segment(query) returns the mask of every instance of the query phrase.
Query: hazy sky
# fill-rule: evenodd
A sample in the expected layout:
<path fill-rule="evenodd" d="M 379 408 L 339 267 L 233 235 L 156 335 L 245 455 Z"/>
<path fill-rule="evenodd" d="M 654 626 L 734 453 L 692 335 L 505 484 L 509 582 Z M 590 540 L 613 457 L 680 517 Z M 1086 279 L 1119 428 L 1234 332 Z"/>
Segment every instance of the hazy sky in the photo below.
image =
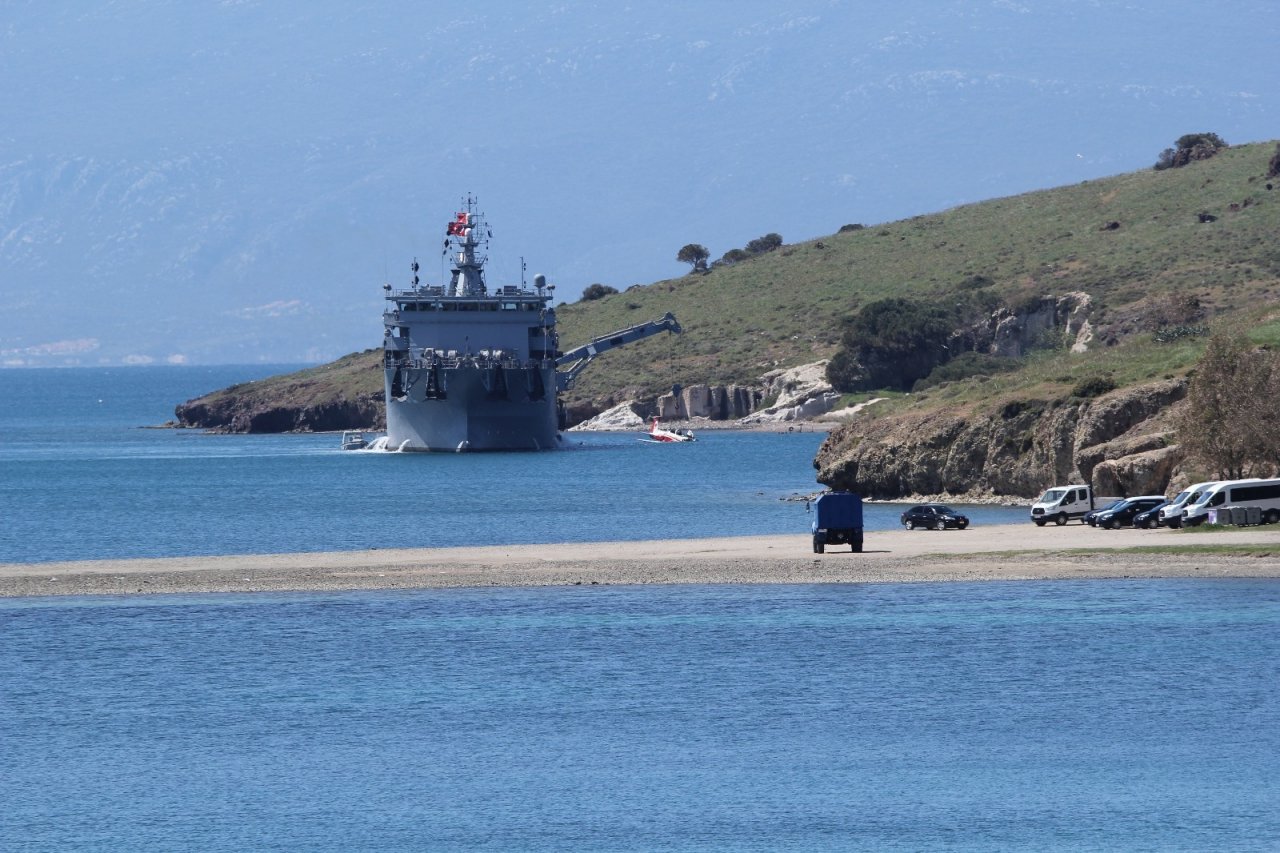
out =
<path fill-rule="evenodd" d="M 1280 20 L 1273 1 L 995 2 L 729 2 L 424 4 L 420 2 L 0 2 L 0 336 L 0 362 L 10 364 L 323 360 L 379 344 L 382 281 L 405 284 L 415 255 L 428 282 L 440 279 L 442 227 L 462 195 L 475 192 L 494 225 L 490 284 L 518 280 L 521 256 L 571 300 L 594 281 L 621 288 L 684 274 L 674 255 L 685 242 L 701 242 L 716 256 L 771 231 L 791 242 L 828 235 L 845 223 L 887 221 L 983 199 L 1145 168 L 1182 133 L 1213 130 L 1233 143 L 1279 138 Z"/>

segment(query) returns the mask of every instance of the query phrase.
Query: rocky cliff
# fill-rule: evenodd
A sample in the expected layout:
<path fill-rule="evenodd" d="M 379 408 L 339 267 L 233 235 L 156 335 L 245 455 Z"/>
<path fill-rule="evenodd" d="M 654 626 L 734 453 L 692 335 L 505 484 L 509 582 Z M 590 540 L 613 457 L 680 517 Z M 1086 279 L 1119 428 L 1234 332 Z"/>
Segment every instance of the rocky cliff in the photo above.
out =
<path fill-rule="evenodd" d="M 175 412 L 178 425 L 232 433 L 262 433 L 332 431 L 351 429 L 385 429 L 381 359 L 378 350 L 352 354 L 327 365 L 229 387 L 178 405 Z"/>
<path fill-rule="evenodd" d="M 1163 493 L 1178 475 L 1182 456 L 1169 427 L 1170 410 L 1186 395 L 1186 380 L 1176 379 L 1114 391 L 1092 400 L 1028 400 L 1005 403 L 999 410 L 962 416 L 944 412 L 861 418 L 832 432 L 815 458 L 819 481 L 831 487 L 858 491 L 869 497 L 892 499 L 916 495 L 944 495 L 1033 497 L 1050 484 L 1091 483 L 1099 494 L 1127 495 Z"/>

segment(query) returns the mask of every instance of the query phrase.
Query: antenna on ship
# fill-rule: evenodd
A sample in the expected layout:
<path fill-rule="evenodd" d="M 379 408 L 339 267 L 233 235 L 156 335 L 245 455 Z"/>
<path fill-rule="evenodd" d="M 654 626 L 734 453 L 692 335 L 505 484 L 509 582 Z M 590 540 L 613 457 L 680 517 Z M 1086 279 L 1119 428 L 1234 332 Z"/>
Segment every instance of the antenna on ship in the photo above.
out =
<path fill-rule="evenodd" d="M 527 267 L 524 256 L 520 256 L 521 270 L 521 277 L 520 281 L 522 290 L 526 289 L 526 273 Z"/>

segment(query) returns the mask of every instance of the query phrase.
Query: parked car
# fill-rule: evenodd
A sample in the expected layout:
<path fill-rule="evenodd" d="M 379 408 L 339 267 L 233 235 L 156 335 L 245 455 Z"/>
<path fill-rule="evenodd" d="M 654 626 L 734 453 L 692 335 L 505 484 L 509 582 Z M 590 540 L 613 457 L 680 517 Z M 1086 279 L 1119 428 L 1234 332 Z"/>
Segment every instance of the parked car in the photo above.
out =
<path fill-rule="evenodd" d="M 1171 501 L 1166 500 L 1151 509 L 1140 512 L 1134 516 L 1133 525 L 1136 528 L 1147 529 L 1152 529 L 1164 526 L 1164 518 L 1162 514 L 1166 507 L 1170 505 Z"/>
<path fill-rule="evenodd" d="M 1176 529 L 1182 527 L 1182 515 L 1185 508 L 1198 502 L 1201 494 L 1209 488 L 1218 485 L 1219 481 L 1209 481 L 1194 484 L 1185 489 L 1172 499 L 1160 512 L 1161 525 Z"/>
<path fill-rule="evenodd" d="M 1111 501 L 1104 506 L 1085 513 L 1082 520 L 1090 526 L 1097 526 L 1097 517 L 1100 513 L 1115 509 L 1126 501 L 1122 498 Z"/>
<path fill-rule="evenodd" d="M 932 530 L 951 528 L 964 529 L 968 526 L 969 520 L 966 516 L 945 505 L 937 504 L 915 505 L 901 515 L 901 523 L 909 530 L 919 527 L 925 527 Z"/>
<path fill-rule="evenodd" d="M 1090 487 L 1082 485 L 1069 485 L 1051 487 L 1032 505 L 1030 517 L 1034 524 L 1042 527 L 1050 521 L 1060 526 L 1066 524 L 1070 519 L 1083 518 L 1087 512 L 1095 507 L 1095 498 Z"/>
<path fill-rule="evenodd" d="M 1121 502 L 1119 506 L 1099 513 L 1096 517 L 1096 526 L 1106 529 L 1113 529 L 1124 526 L 1133 525 L 1135 516 L 1158 506 L 1166 501 L 1165 497 L 1161 495 L 1150 495 L 1130 498 Z"/>

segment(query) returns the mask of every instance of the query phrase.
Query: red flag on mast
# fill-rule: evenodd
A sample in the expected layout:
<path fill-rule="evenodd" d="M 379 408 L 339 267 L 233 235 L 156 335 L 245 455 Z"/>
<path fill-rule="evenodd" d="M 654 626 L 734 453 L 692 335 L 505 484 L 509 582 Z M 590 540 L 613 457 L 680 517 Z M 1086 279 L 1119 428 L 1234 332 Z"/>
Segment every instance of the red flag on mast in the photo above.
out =
<path fill-rule="evenodd" d="M 447 234 L 451 236 L 464 236 L 466 228 L 468 224 L 468 214 L 465 212 L 458 212 L 454 221 L 449 222 L 447 226 Z"/>

